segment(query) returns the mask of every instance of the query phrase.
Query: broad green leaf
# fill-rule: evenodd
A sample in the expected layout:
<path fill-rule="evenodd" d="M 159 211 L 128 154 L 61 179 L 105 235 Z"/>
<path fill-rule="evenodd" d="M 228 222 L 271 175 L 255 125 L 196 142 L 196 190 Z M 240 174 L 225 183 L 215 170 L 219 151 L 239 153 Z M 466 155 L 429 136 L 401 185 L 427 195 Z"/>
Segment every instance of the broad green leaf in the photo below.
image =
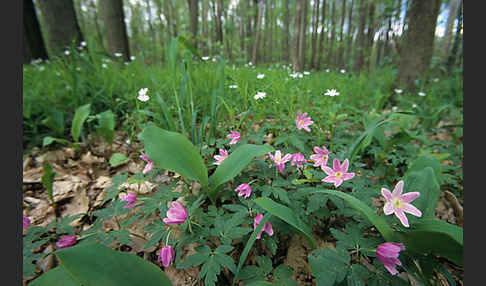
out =
<path fill-rule="evenodd" d="M 440 162 L 438 159 L 431 156 L 421 156 L 418 158 L 409 164 L 410 165 L 407 171 L 407 173 L 413 172 L 417 172 L 421 171 L 427 167 L 431 167 L 433 170 L 438 182 L 440 182 L 440 179 L 442 175 L 442 168 Z"/>
<path fill-rule="evenodd" d="M 123 154 L 121 153 L 114 153 L 110 158 L 109 162 L 112 167 L 115 167 L 125 163 L 128 162 L 129 159 Z"/>
<path fill-rule="evenodd" d="M 404 180 L 404 193 L 413 192 L 419 192 L 420 196 L 411 203 L 421 211 L 422 211 L 422 217 L 416 220 L 421 220 L 425 218 L 435 218 L 435 211 L 440 194 L 440 187 L 436 179 L 434 170 L 430 167 L 426 167 L 420 171 L 407 172 L 406 176 Z"/>
<path fill-rule="evenodd" d="M 338 197 L 342 199 L 347 202 L 350 206 L 359 211 L 366 216 L 382 235 L 386 241 L 393 241 L 395 236 L 391 228 L 387 223 L 384 218 L 379 216 L 367 205 L 361 201 L 352 196 L 345 193 L 332 190 L 318 190 L 313 193 L 321 193 L 333 195 Z"/>
<path fill-rule="evenodd" d="M 264 281 L 256 281 L 252 282 L 244 285 L 247 286 L 271 286 L 275 285 L 270 282 Z"/>
<path fill-rule="evenodd" d="M 207 169 L 204 163 L 203 159 L 194 146 L 186 137 L 181 134 L 164 130 L 155 126 L 151 125 L 144 129 L 142 133 L 138 135 L 143 144 L 147 155 L 158 167 L 177 173 L 186 178 L 197 180 L 202 184 L 204 190 L 208 190 L 208 184 Z"/>
<path fill-rule="evenodd" d="M 88 117 L 90 113 L 90 109 L 91 105 L 90 104 L 86 104 L 76 109 L 73 119 L 71 129 L 71 133 L 72 137 L 75 142 L 78 142 L 82 129 L 84 123 Z"/>
<path fill-rule="evenodd" d="M 214 199 L 217 194 L 217 187 L 226 182 L 230 180 L 242 172 L 255 157 L 261 156 L 270 152 L 274 150 L 272 146 L 266 145 L 261 145 L 245 144 L 238 147 L 218 166 L 213 174 L 209 179 L 211 189 L 210 194 Z"/>
<path fill-rule="evenodd" d="M 140 285 L 141 283 L 146 286 L 155 285 L 159 286 L 172 285 L 170 281 L 165 274 L 159 267 L 133 254 L 116 251 L 101 244 L 80 244 L 72 247 L 62 249 L 55 252 L 61 263 L 72 277 L 80 281 L 82 285 L 99 286 L 123 286 Z"/>
<path fill-rule="evenodd" d="M 254 200 L 255 203 L 271 214 L 278 217 L 292 226 L 301 232 L 306 236 L 310 243 L 312 248 L 314 248 L 315 244 L 311 229 L 311 228 L 301 221 L 298 217 L 293 210 L 285 206 L 275 202 L 267 197 L 262 197 Z"/>
<path fill-rule="evenodd" d="M 53 185 L 55 174 L 51 165 L 46 161 L 44 164 L 43 170 L 43 174 L 41 180 L 43 185 L 46 189 L 48 193 L 49 198 L 52 204 L 53 202 L 54 204 L 53 191 Z"/>
<path fill-rule="evenodd" d="M 410 230 L 407 230 L 400 234 L 400 240 L 404 243 L 407 250 L 422 253 L 431 253 L 448 259 L 461 267 L 463 264 L 463 229 L 455 225 L 436 219 L 421 219 L 417 224 L 412 225 Z"/>
<path fill-rule="evenodd" d="M 97 130 L 100 135 L 110 144 L 112 144 L 113 143 L 115 127 L 115 116 L 114 114 L 110 109 L 99 114 L 98 125 Z"/>
<path fill-rule="evenodd" d="M 55 142 L 58 143 L 68 145 L 72 144 L 71 143 L 70 141 L 64 139 L 56 138 L 49 136 L 47 136 L 43 138 L 43 142 L 42 146 L 44 147 L 49 145 Z"/>
<path fill-rule="evenodd" d="M 256 240 L 256 237 L 258 234 L 262 229 L 264 225 L 268 220 L 271 216 L 271 215 L 272 214 L 268 213 L 263 216 L 263 217 L 260 222 L 254 230 L 247 242 L 240 257 L 234 278 L 233 277 L 232 285 L 234 285 L 238 278 L 239 273 L 253 245 Z"/>
<path fill-rule="evenodd" d="M 61 265 L 57 267 L 48 271 L 40 276 L 29 284 L 31 286 L 83 286 L 80 282 L 74 279 L 64 267 Z"/>

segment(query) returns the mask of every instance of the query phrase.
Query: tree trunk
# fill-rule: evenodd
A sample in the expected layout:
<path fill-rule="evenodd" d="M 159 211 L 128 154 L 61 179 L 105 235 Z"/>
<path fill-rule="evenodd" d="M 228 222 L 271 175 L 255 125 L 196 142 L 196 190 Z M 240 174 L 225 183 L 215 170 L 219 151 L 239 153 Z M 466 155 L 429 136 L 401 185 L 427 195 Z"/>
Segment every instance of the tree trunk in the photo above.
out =
<path fill-rule="evenodd" d="M 260 39 L 261 35 L 261 29 L 263 14 L 263 4 L 264 6 L 263 0 L 260 0 L 259 3 L 258 14 L 258 18 L 256 28 L 256 32 L 255 41 L 253 46 L 252 57 L 252 62 L 255 64 L 257 64 L 258 57 L 257 53 Z"/>
<path fill-rule="evenodd" d="M 338 66 L 340 69 L 344 68 L 344 58 L 343 60 L 344 52 L 344 25 L 345 19 L 346 13 L 345 15 L 346 7 L 346 0 L 341 0 L 342 2 L 342 9 L 341 13 L 342 13 L 340 28 L 340 40 L 338 52 Z"/>
<path fill-rule="evenodd" d="M 447 58 L 449 52 L 450 52 L 453 34 L 454 22 L 457 16 L 457 11 L 459 6 L 460 0 L 450 0 L 449 3 L 449 13 L 444 37 L 444 41 L 441 53 L 442 58 Z"/>
<path fill-rule="evenodd" d="M 89 3 L 94 12 L 94 20 L 96 31 L 96 35 L 97 33 L 98 40 L 101 46 L 103 46 L 103 37 L 99 23 L 98 9 L 94 0 L 91 0 Z"/>
<path fill-rule="evenodd" d="M 42 13 L 43 22 L 46 27 L 48 47 L 53 54 L 59 54 L 73 43 L 78 47 L 83 38 L 77 20 L 72 0 L 38 0 L 39 7 Z"/>
<path fill-rule="evenodd" d="M 149 30 L 151 35 L 152 41 L 152 48 L 151 46 L 152 52 L 152 57 L 156 58 L 155 57 L 156 53 L 156 34 L 153 25 L 152 20 L 151 5 L 150 0 L 146 0 L 147 11 L 148 17 L 147 24 L 148 22 Z"/>
<path fill-rule="evenodd" d="M 269 10 L 270 10 L 268 6 L 270 5 L 269 1 L 267 1 L 267 2 L 264 6 L 264 19 L 263 23 L 264 28 L 263 33 L 263 41 L 262 54 L 263 54 L 262 58 L 262 62 L 268 62 L 269 55 L 271 52 L 271 50 L 269 50 L 270 30 L 269 23 L 270 25 L 269 16 Z"/>
<path fill-rule="evenodd" d="M 252 53 L 252 12 L 253 10 L 251 9 L 252 5 L 253 4 L 251 4 L 253 0 L 248 0 L 248 2 L 246 2 L 246 16 L 247 20 L 246 37 L 247 55 L 248 59 Z"/>
<path fill-rule="evenodd" d="M 324 32 L 326 13 L 326 0 L 323 0 L 322 7 L 321 26 L 320 32 L 319 47 L 317 63 L 316 69 L 317 67 L 318 71 L 321 67 L 321 61 L 324 50 L 324 42 L 325 32 Z"/>
<path fill-rule="evenodd" d="M 305 69 L 306 49 L 306 38 L 307 24 L 307 20 L 309 1 L 307 0 L 302 0 L 304 1 L 303 8 L 301 11 L 302 14 L 300 20 L 301 20 L 301 24 L 300 28 L 301 28 L 299 39 L 299 52 L 300 54 L 299 59 L 300 63 L 299 65 L 303 71 Z"/>
<path fill-rule="evenodd" d="M 459 46 L 459 42 L 460 42 L 463 23 L 463 16 L 462 12 L 463 6 L 463 2 L 464 1 L 460 0 L 459 8 L 457 10 L 457 15 L 458 23 L 456 28 L 456 32 L 451 52 L 449 55 L 448 60 L 446 65 L 447 67 L 448 74 L 452 74 L 452 68 L 456 61 Z M 462 58 L 462 55 L 460 55 L 460 58 Z"/>
<path fill-rule="evenodd" d="M 389 17 L 388 20 L 388 26 L 385 35 L 385 39 L 383 55 L 385 57 L 389 57 L 390 55 L 390 34 L 392 31 L 392 17 Z"/>
<path fill-rule="evenodd" d="M 208 55 L 209 51 L 208 50 L 209 43 L 208 34 L 208 29 L 207 14 L 209 9 L 208 6 L 208 0 L 202 0 L 202 18 L 202 40 L 201 44 L 203 48 L 202 50 L 204 55 Z"/>
<path fill-rule="evenodd" d="M 354 71 L 358 73 L 361 72 L 364 63 L 363 59 L 364 55 L 365 41 L 365 36 L 364 32 L 366 24 L 366 10 L 367 5 L 365 0 L 359 0 L 359 9 L 358 11 L 359 17 L 358 32 L 356 42 L 356 55 L 354 65 Z"/>
<path fill-rule="evenodd" d="M 222 21 L 223 1 L 222 0 L 218 0 L 217 8 L 216 13 L 216 39 L 222 46 L 223 44 L 223 40 Z"/>
<path fill-rule="evenodd" d="M 99 6 L 101 14 L 103 19 L 107 44 L 107 48 L 108 52 L 112 55 L 115 53 L 122 53 L 125 60 L 128 61 L 130 57 L 126 27 L 124 17 L 123 4 L 121 0 L 104 0 L 99 2 Z"/>
<path fill-rule="evenodd" d="M 283 58 L 284 62 L 289 63 L 290 61 L 290 17 L 289 0 L 285 0 L 283 6 L 284 4 L 284 13 L 283 17 L 284 25 L 283 46 L 282 44 L 283 50 Z"/>
<path fill-rule="evenodd" d="M 292 56 L 293 70 L 296 71 L 301 71 L 301 68 L 299 60 L 300 52 L 299 54 L 300 33 L 301 17 L 302 13 L 301 11 L 303 8 L 303 0 L 296 0 L 295 5 L 294 21 L 293 42 Z"/>
<path fill-rule="evenodd" d="M 161 0 L 156 0 L 155 2 L 157 6 L 157 11 L 159 22 L 160 20 L 159 27 L 159 43 L 161 50 L 161 62 L 165 61 L 164 60 L 165 54 L 165 46 L 164 41 L 165 43 L 164 36 L 164 25 L 162 19 L 163 12 L 162 11 L 162 5 Z"/>
<path fill-rule="evenodd" d="M 352 23 L 352 15 L 354 3 L 354 0 L 351 0 L 351 4 L 349 9 L 348 20 L 348 35 L 346 49 L 346 53 L 345 51 L 346 57 L 344 58 L 348 59 L 351 59 L 351 49 L 354 31 L 354 26 Z"/>
<path fill-rule="evenodd" d="M 24 48 L 23 63 L 30 63 L 34 59 L 39 59 L 39 58 L 44 60 L 48 59 L 47 53 L 42 36 L 42 34 L 35 10 L 35 7 L 32 0 L 23 0 L 23 32 L 24 36 L 23 41 Z"/>
<path fill-rule="evenodd" d="M 316 68 L 315 58 L 317 51 L 316 52 L 317 44 L 317 40 L 318 35 L 317 32 L 319 20 L 319 11 L 320 0 L 315 0 L 313 8 L 312 16 L 312 23 L 313 31 L 312 29 L 311 49 L 311 68 L 314 69 Z"/>
<path fill-rule="evenodd" d="M 329 66 L 334 66 L 334 64 L 335 62 L 333 57 L 334 55 L 333 51 L 336 34 L 335 16 L 335 0 L 332 2 L 331 15 L 331 35 L 329 47 L 328 52 L 327 62 Z"/>
<path fill-rule="evenodd" d="M 371 60 L 372 54 L 374 41 L 375 27 L 374 28 L 375 22 L 374 24 L 375 19 L 374 17 L 376 8 L 373 2 L 370 2 L 368 8 L 369 15 L 367 37 L 366 46 L 365 51 L 366 49 L 365 65 L 368 71 L 369 71 L 371 65 L 372 59 Z"/>
<path fill-rule="evenodd" d="M 424 75 L 428 69 L 430 62 L 433 50 L 435 31 L 441 0 L 412 0 L 409 16 L 408 28 L 406 32 L 403 47 L 401 49 L 400 60 L 398 70 L 398 85 L 405 88 L 409 91 L 413 91 L 414 87 L 414 81 L 419 77 Z"/>
<path fill-rule="evenodd" d="M 192 38 L 190 42 L 196 49 L 198 45 L 197 41 L 198 23 L 198 15 L 199 9 L 198 4 L 198 0 L 187 0 L 189 8 L 189 14 L 190 26 L 189 24 L 191 36 Z"/>

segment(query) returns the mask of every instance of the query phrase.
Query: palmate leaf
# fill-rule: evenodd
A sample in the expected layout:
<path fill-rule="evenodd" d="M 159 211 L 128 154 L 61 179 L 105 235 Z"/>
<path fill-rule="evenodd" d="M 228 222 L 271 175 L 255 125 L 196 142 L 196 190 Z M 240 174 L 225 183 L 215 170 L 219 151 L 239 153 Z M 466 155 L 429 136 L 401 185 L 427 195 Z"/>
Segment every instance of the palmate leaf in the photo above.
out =
<path fill-rule="evenodd" d="M 55 286 L 82 286 L 81 282 L 73 278 L 64 267 L 61 265 L 47 272 L 36 279 L 28 285 L 35 286 L 42 286 L 46 285 Z"/>
<path fill-rule="evenodd" d="M 138 285 L 142 284 L 148 286 L 168 286 L 172 284 L 163 271 L 155 265 L 133 254 L 120 252 L 99 244 L 86 243 L 67 248 L 62 249 L 55 252 L 60 261 L 62 266 L 74 281 L 79 281 L 79 284 L 73 284 L 63 283 L 58 285 L 79 285 L 102 286 L 125 286 Z M 38 279 L 42 279 L 37 286 L 47 286 L 56 285 L 51 283 L 53 277 L 69 277 L 58 267 L 42 275 Z M 42 278 L 45 274 L 48 278 Z M 51 271 L 56 272 L 51 275 Z"/>
<path fill-rule="evenodd" d="M 143 144 L 147 155 L 158 167 L 175 172 L 186 178 L 197 180 L 202 184 L 204 190 L 207 191 L 208 185 L 207 169 L 204 163 L 203 159 L 194 146 L 186 137 L 181 134 L 161 129 L 153 125 L 148 126 L 138 135 Z"/>
<path fill-rule="evenodd" d="M 337 282 L 341 282 L 345 278 L 348 271 L 348 265 L 350 261 L 350 257 L 347 251 L 339 248 L 335 250 L 325 248 L 323 249 L 317 249 L 313 251 L 308 256 L 309 265 L 311 269 L 312 274 L 317 280 L 317 285 L 322 286 L 333 286 Z"/>
<path fill-rule="evenodd" d="M 242 172 L 254 158 L 268 153 L 273 151 L 275 149 L 268 145 L 261 145 L 245 144 L 238 147 L 218 166 L 213 174 L 209 179 L 210 187 L 210 193 L 209 195 L 213 197 L 213 200 L 217 195 L 217 188 L 222 184 L 230 180 Z"/>

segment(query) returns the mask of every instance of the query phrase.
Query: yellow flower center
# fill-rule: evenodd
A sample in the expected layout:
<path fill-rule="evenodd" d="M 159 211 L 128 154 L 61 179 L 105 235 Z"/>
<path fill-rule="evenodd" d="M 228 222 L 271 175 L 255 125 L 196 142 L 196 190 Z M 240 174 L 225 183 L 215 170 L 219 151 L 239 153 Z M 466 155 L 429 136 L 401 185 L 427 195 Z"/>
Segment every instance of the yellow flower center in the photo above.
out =
<path fill-rule="evenodd" d="M 338 178 L 342 177 L 343 173 L 342 175 L 342 172 L 336 172 L 335 175 L 335 177 L 339 177 Z"/>
<path fill-rule="evenodd" d="M 299 123 L 300 125 L 304 125 L 304 121 L 302 120 L 300 120 Z"/>
<path fill-rule="evenodd" d="M 404 207 L 404 203 L 402 199 L 398 198 L 393 198 L 392 200 L 392 204 L 395 208 L 402 209 Z"/>

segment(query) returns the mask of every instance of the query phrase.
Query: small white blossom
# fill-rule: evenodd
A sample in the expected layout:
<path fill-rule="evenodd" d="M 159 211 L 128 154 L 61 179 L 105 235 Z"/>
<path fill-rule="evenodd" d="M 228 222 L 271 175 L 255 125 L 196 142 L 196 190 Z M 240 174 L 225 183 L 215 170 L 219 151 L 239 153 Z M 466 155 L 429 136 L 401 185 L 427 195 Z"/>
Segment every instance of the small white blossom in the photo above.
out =
<path fill-rule="evenodd" d="M 102 63 L 102 68 L 105 68 L 106 70 L 107 66 L 105 63 L 104 63 Z"/>
<path fill-rule="evenodd" d="M 345 69 L 341 69 L 340 71 L 341 73 L 345 73 L 347 71 Z"/>
<path fill-rule="evenodd" d="M 69 50 L 65 50 L 64 53 L 65 55 L 69 55 L 70 53 L 70 51 Z"/>
<path fill-rule="evenodd" d="M 149 100 L 150 99 L 148 95 L 146 95 L 146 94 L 148 90 L 148 88 L 141 88 L 138 93 L 139 94 L 137 98 L 139 100 L 143 102 L 145 102 Z"/>
<path fill-rule="evenodd" d="M 255 100 L 261 99 L 265 97 L 266 95 L 266 93 L 264 92 L 257 92 L 257 93 L 254 97 Z"/>
<path fill-rule="evenodd" d="M 82 47 L 85 47 L 87 45 L 85 41 L 83 41 L 80 43 Z"/>
<path fill-rule="evenodd" d="M 439 82 L 439 78 L 434 78 L 433 82 L 434 81 L 435 82 Z"/>
<path fill-rule="evenodd" d="M 398 107 L 397 106 L 393 106 L 392 109 L 392 111 L 397 111 L 398 109 Z"/>
<path fill-rule="evenodd" d="M 393 90 L 398 94 L 401 94 L 403 91 L 404 90 L 398 89 Z"/>
<path fill-rule="evenodd" d="M 330 71 L 330 69 L 326 69 L 325 71 L 329 73 Z"/>
<path fill-rule="evenodd" d="M 39 71 L 44 71 L 45 69 L 45 67 L 43 66 L 39 66 Z"/>
<path fill-rule="evenodd" d="M 263 74 L 258 74 L 257 77 L 259 79 L 263 79 L 265 75 Z"/>
<path fill-rule="evenodd" d="M 238 88 L 238 86 L 236 85 L 230 85 L 229 88 L 234 89 Z"/>
<path fill-rule="evenodd" d="M 413 104 L 412 107 L 413 108 L 417 108 L 419 106 L 417 104 Z"/>
<path fill-rule="evenodd" d="M 336 96 L 340 95 L 339 94 L 336 89 L 330 89 L 330 90 L 328 89 L 326 93 L 325 94 L 325 95 L 333 97 Z"/>
<path fill-rule="evenodd" d="M 208 56 L 204 56 L 203 55 L 202 60 L 206 61 L 209 60 L 210 57 Z"/>
<path fill-rule="evenodd" d="M 213 63 L 214 62 L 217 62 L 217 59 L 216 58 L 212 58 Z"/>
<path fill-rule="evenodd" d="M 61 75 L 60 72 L 56 72 L 56 76 L 60 76 Z"/>
<path fill-rule="evenodd" d="M 303 74 L 306 75 L 310 75 L 310 72 L 306 71 L 304 71 Z"/>
<path fill-rule="evenodd" d="M 422 97 L 426 96 L 426 93 L 422 92 L 419 92 L 418 95 Z"/>
<path fill-rule="evenodd" d="M 130 60 L 133 61 L 137 58 L 134 56 L 130 56 Z"/>
<path fill-rule="evenodd" d="M 81 68 L 80 67 L 76 67 L 77 72 L 78 71 L 81 71 Z"/>
<path fill-rule="evenodd" d="M 114 56 L 116 57 L 120 57 L 124 54 L 120 53 L 114 53 Z"/>

